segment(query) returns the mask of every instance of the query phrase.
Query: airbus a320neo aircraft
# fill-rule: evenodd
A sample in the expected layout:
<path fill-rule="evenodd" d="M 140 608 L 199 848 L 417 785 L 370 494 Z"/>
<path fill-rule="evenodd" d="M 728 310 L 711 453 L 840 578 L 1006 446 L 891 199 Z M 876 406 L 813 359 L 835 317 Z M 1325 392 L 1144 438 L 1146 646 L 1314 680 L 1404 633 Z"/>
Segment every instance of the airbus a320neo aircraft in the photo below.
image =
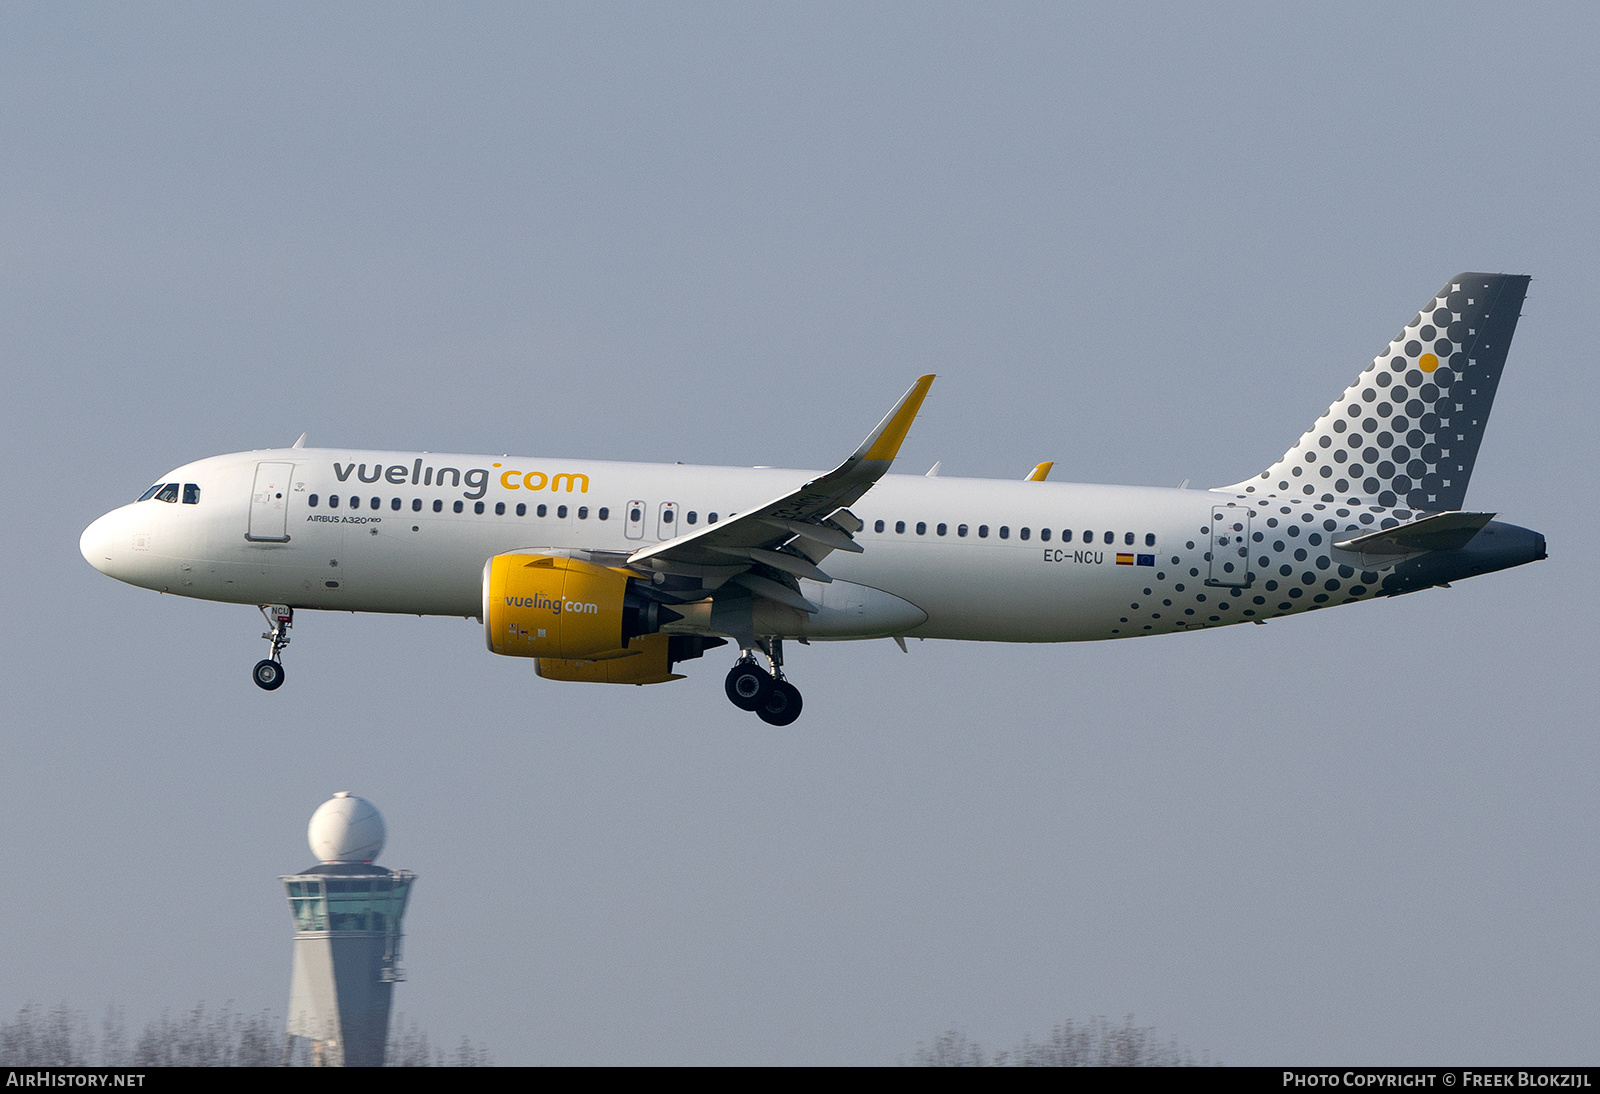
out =
<path fill-rule="evenodd" d="M 153 590 L 260 607 L 269 620 L 270 656 L 254 666 L 255 683 L 271 691 L 284 681 L 281 656 L 296 609 L 451 615 L 479 619 L 491 652 L 533 659 L 542 678 L 632 685 L 678 680 L 674 667 L 731 641 L 739 654 L 725 682 L 729 699 L 775 726 L 797 718 L 802 696 L 783 674 L 785 641 L 930 638 L 1023 642 L 1083 641 L 1196 631 L 1419 590 L 1547 557 L 1542 535 L 1463 509 L 1464 496 L 1529 281 L 1526 276 L 1468 273 L 1451 278 L 1279 461 L 1245 481 L 1207 491 L 1051 483 L 1044 463 L 1022 482 L 886 475 L 934 378 L 921 377 L 852 455 L 830 472 L 293 447 L 219 456 L 174 469 L 137 499 L 95 520 L 81 536 L 82 555 L 104 574 Z"/>

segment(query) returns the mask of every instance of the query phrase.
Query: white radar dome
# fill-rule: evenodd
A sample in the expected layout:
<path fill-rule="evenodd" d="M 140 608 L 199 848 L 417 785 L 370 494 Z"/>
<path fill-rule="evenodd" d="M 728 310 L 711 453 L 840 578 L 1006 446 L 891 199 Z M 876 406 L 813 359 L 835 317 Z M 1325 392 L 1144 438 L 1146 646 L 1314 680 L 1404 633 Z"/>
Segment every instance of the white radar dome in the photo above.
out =
<path fill-rule="evenodd" d="M 384 822 L 380 813 L 371 803 L 346 791 L 337 793 L 314 812 L 309 825 L 308 838 L 312 852 L 321 863 L 372 863 L 383 850 L 386 834 Z"/>

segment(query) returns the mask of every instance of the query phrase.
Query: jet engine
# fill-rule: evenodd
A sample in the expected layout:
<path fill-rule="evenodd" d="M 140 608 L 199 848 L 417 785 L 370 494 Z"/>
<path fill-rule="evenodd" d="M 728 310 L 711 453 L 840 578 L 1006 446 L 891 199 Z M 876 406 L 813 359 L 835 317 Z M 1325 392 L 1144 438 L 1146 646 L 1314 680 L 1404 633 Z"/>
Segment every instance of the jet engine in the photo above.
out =
<path fill-rule="evenodd" d="M 589 660 L 627 656 L 627 639 L 646 630 L 638 625 L 641 612 L 628 606 L 629 573 L 577 559 L 528 553 L 511 553 L 495 556 L 486 563 L 483 582 L 483 621 L 489 650 L 501 655 Z"/>
<path fill-rule="evenodd" d="M 487 560 L 483 577 L 483 618 L 487 648 L 497 654 L 538 658 L 537 673 L 544 678 L 597 682 L 645 684 L 678 679 L 672 672 L 673 662 L 700 657 L 705 649 L 724 644 L 721 638 L 693 635 L 658 634 L 661 625 L 683 619 L 681 614 L 632 588 L 637 580 L 629 571 L 579 559 L 531 553 L 506 553 Z"/>

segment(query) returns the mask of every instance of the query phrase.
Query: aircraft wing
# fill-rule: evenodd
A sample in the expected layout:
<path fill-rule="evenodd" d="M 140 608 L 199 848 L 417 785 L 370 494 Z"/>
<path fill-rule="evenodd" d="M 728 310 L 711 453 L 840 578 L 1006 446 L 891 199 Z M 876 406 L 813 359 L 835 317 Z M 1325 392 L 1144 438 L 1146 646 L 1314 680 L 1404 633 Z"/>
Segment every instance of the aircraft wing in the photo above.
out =
<path fill-rule="evenodd" d="M 864 526 L 848 509 L 889 469 L 935 377 L 931 374 L 919 378 L 850 457 L 831 471 L 770 502 L 694 532 L 634 552 L 626 561 L 632 567 L 699 579 L 708 590 L 730 580 L 753 593 L 807 612 L 818 609 L 798 594 L 795 578 L 832 581 L 816 564 L 832 551 L 863 552 L 852 536 Z"/>

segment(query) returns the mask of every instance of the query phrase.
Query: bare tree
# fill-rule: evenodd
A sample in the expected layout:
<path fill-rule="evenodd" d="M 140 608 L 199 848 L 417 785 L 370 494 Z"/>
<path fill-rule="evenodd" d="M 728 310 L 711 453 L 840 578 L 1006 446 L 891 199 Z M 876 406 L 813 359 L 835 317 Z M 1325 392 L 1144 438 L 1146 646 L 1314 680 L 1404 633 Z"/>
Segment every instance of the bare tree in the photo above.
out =
<path fill-rule="evenodd" d="M 13 1021 L 0 1025 L 0 1064 L 27 1066 L 88 1066 L 93 1054 L 93 1039 L 85 1017 L 64 1003 L 48 1009 L 30 1002 L 22 1007 Z"/>
<path fill-rule="evenodd" d="M 0 1023 L 0 1066 L 196 1067 L 302 1065 L 312 1062 L 305 1038 L 287 1038 L 284 1021 L 266 1010 L 252 1016 L 233 1011 L 231 1001 L 219 1011 L 208 1011 L 203 1002 L 175 1017 L 168 1010 L 149 1022 L 130 1044 L 123 1008 L 108 1005 L 98 1045 L 85 1016 L 64 1003 L 48 1008 L 32 1002 L 22 1007 L 11 1021 Z M 431 1047 L 428 1035 L 399 1016 L 388 1045 L 388 1063 L 397 1066 L 493 1066 L 487 1049 L 464 1036 L 452 1056 Z"/>
<path fill-rule="evenodd" d="M 124 1010 L 120 1007 L 108 1005 L 102 1023 L 102 1030 L 99 1057 L 101 1067 L 126 1067 L 132 1063 L 132 1051 L 128 1043 Z"/>
<path fill-rule="evenodd" d="M 1205 1053 L 1198 1060 L 1191 1051 L 1179 1048 L 1175 1040 L 1159 1041 L 1152 1027 L 1137 1027 L 1130 1013 L 1121 1025 L 1114 1025 L 1101 1015 L 1080 1023 L 1069 1019 L 1054 1028 L 1045 1040 L 1035 1041 L 1025 1034 L 1022 1043 L 1009 1051 L 1003 1050 L 986 1059 L 982 1047 L 954 1028 L 936 1037 L 930 1046 L 919 1042 L 911 1062 L 913 1066 L 1142 1067 L 1202 1066 L 1213 1063 Z"/>
<path fill-rule="evenodd" d="M 989 1064 L 979 1043 L 970 1040 L 963 1031 L 952 1029 L 937 1036 L 930 1047 L 919 1042 L 913 1061 L 914 1066 L 939 1067 L 983 1067 Z"/>

